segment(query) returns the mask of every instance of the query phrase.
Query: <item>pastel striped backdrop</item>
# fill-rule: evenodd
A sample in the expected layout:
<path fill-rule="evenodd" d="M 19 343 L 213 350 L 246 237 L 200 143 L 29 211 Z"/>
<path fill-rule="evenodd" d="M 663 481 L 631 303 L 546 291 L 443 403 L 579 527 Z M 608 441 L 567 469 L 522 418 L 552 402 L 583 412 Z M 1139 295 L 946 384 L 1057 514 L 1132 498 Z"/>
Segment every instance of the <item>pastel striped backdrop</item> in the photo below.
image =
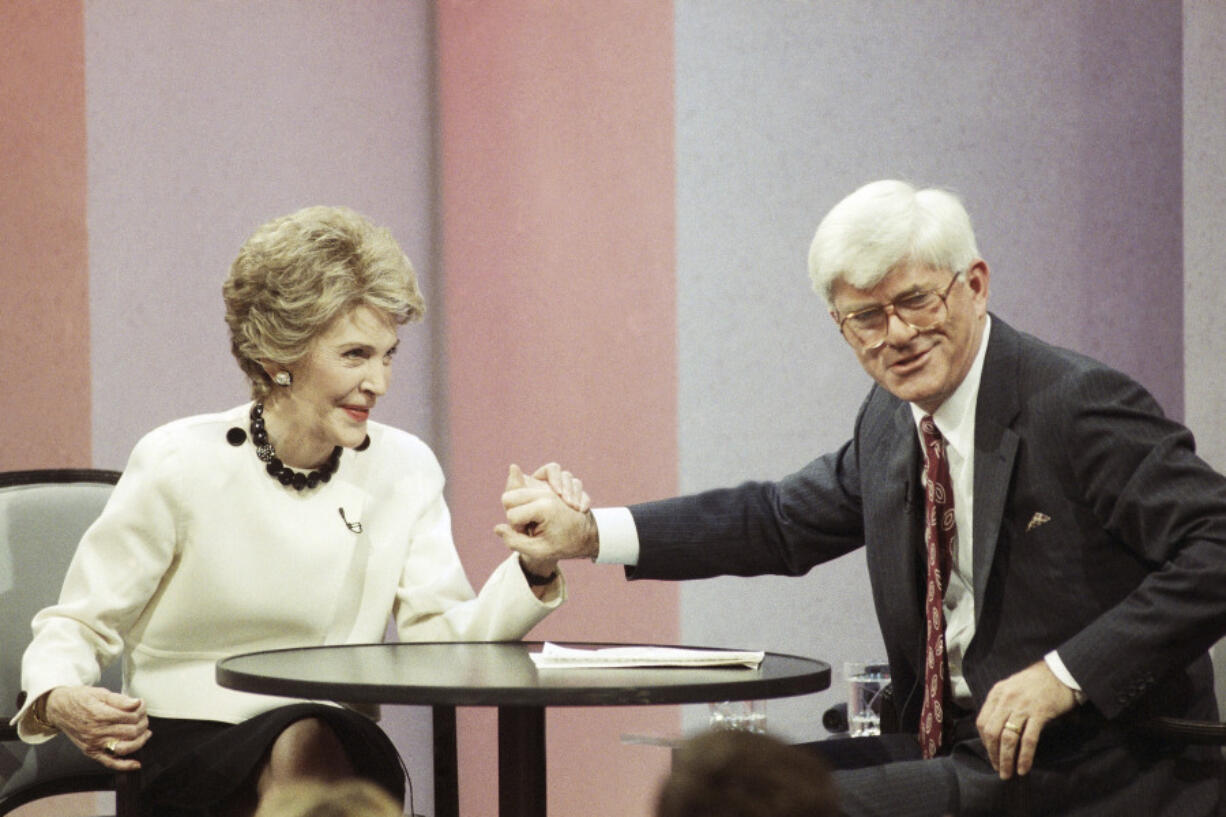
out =
<path fill-rule="evenodd" d="M 120 467 L 141 432 L 176 416 L 233 405 L 245 396 L 225 340 L 218 286 L 237 247 L 257 223 L 311 202 L 347 203 L 391 227 L 417 265 L 431 306 L 425 324 L 406 328 L 395 390 L 381 405 L 380 418 L 420 433 L 443 457 L 459 546 L 475 584 L 502 555 L 492 533 L 505 466 L 558 458 L 583 476 L 601 503 L 619 503 L 786 472 L 845 437 L 865 383 L 806 284 L 803 259 L 814 224 L 832 203 L 862 181 L 887 175 L 950 186 L 965 195 L 993 272 L 993 308 L 1017 325 L 1111 361 L 1147 383 L 1172 414 L 1186 416 L 1211 460 L 1226 463 L 1222 423 L 1224 193 L 1226 9 L 1211 0 L 1170 3 L 901 3 L 890 0 L 574 0 L 393 0 L 221 3 L 204 0 L 9 0 L 0 6 L 0 297 L 1 469 L 86 465 Z M 677 641 L 755 646 L 820 656 L 835 664 L 879 649 L 860 559 L 852 557 L 804 579 L 626 585 L 617 571 L 570 565 L 571 601 L 533 637 Z M 620 741 L 622 733 L 674 734 L 701 726 L 705 711 L 668 707 L 550 712 L 550 815 L 646 815 L 668 753 Z M 495 814 L 493 713 L 475 709 L 461 716 L 462 812 Z M 433 813 L 425 712 L 389 709 L 386 722 L 414 771 L 419 811 Z M 840 696 L 839 690 L 767 707 L 771 727 L 794 739 L 820 738 L 819 712 Z"/>

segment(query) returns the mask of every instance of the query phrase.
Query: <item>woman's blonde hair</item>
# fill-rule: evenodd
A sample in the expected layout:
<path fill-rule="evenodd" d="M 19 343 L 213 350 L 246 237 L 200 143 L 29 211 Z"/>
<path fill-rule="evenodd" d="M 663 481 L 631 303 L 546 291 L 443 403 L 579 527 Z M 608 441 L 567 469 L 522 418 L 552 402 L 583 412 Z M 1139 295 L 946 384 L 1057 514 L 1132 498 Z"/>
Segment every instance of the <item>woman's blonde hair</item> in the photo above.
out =
<path fill-rule="evenodd" d="M 253 399 L 265 399 L 272 387 L 261 361 L 267 360 L 285 367 L 304 357 L 311 341 L 339 317 L 360 306 L 369 306 L 399 324 L 419 319 L 426 311 L 412 264 L 387 230 L 376 226 L 359 214 L 345 207 L 313 206 L 268 222 L 256 230 L 241 248 L 222 287 L 232 352 L 250 381 Z"/>

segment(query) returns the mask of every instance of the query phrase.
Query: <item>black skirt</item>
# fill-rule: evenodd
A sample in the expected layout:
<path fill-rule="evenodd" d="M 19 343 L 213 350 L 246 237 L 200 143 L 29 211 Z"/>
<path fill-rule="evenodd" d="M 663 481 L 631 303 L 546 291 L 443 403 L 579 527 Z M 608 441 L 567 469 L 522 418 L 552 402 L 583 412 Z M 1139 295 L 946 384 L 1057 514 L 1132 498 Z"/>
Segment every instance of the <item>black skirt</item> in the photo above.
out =
<path fill-rule="evenodd" d="M 140 751 L 142 813 L 162 817 L 205 817 L 213 813 L 213 807 L 231 798 L 248 782 L 254 783 L 254 777 L 278 736 L 292 723 L 305 718 L 319 718 L 334 731 L 346 751 L 357 776 L 371 780 L 386 790 L 397 802 L 404 803 L 405 775 L 400 756 L 386 734 L 370 719 L 350 710 L 322 704 L 304 703 L 280 707 L 238 724 L 209 721 L 150 717 L 151 738 Z"/>

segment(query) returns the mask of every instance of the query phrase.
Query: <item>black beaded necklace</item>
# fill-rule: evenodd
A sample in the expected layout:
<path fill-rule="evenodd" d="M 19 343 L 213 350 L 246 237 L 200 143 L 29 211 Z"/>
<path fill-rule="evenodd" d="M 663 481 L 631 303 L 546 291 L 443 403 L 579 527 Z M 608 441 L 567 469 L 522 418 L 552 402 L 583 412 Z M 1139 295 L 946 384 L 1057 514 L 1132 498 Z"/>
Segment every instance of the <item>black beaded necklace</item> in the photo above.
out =
<path fill-rule="evenodd" d="M 318 468 L 306 473 L 294 469 L 286 465 L 276 455 L 275 449 L 268 437 L 263 416 L 264 406 L 262 402 L 257 402 L 252 407 L 250 414 L 250 433 L 258 458 L 265 463 L 267 473 L 283 485 L 301 491 L 330 481 L 332 474 L 337 470 L 342 451 L 342 446 L 335 446 L 326 461 Z"/>

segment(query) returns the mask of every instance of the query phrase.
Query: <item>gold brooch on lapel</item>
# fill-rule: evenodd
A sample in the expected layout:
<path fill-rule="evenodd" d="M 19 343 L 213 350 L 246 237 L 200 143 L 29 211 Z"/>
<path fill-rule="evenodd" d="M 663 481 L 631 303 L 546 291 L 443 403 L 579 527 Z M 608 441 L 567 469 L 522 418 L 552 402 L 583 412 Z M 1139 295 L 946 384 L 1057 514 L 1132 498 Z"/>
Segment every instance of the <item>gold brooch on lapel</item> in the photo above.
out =
<path fill-rule="evenodd" d="M 1035 512 L 1028 523 L 1025 531 L 1028 532 L 1051 520 L 1049 515 L 1040 512 Z"/>

